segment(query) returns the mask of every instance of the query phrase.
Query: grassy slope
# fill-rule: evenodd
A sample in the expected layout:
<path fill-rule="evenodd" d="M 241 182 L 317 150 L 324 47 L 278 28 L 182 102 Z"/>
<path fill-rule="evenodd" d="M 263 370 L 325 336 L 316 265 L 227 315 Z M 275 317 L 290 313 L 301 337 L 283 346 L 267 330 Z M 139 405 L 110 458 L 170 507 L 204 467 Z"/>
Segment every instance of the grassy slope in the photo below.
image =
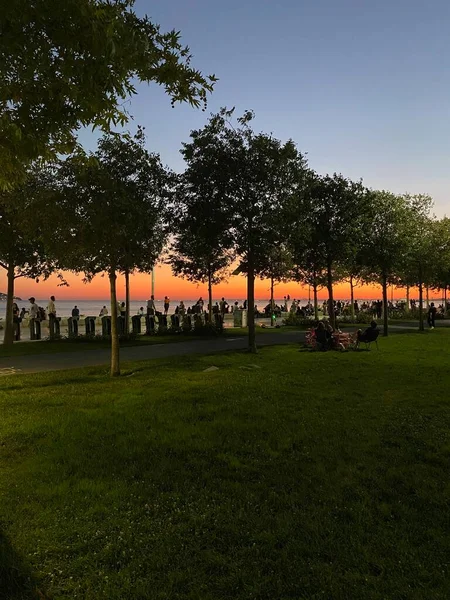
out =
<path fill-rule="evenodd" d="M 0 467 L 0 521 L 1 581 L 15 580 L 5 598 L 28 598 L 27 585 L 36 585 L 49 597 L 120 600 L 227 599 L 437 600 L 449 597 L 448 461 L 450 457 L 450 426 L 449 387 L 450 335 L 444 330 L 427 334 L 404 334 L 380 341 L 381 351 L 338 354 L 300 352 L 294 347 L 268 347 L 255 357 L 241 353 L 177 359 L 176 369 L 164 360 L 129 367 L 129 376 L 111 382 L 100 369 L 1 378 Z M 220 366 L 219 372 L 201 373 L 210 365 Z M 262 369 L 241 370 L 238 366 L 256 364 Z M 26 579 L 32 572 L 35 583 L 28 584 Z"/>

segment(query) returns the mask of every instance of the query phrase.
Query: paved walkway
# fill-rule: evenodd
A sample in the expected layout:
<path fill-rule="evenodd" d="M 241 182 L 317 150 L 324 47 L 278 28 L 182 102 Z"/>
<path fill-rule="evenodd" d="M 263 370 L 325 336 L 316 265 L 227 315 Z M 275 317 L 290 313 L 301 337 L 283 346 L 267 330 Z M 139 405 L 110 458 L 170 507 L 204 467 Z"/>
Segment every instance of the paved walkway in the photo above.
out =
<path fill-rule="evenodd" d="M 32 373 L 95 366 L 107 365 L 110 360 L 110 349 L 99 349 L 82 352 L 69 352 L 57 354 L 40 354 L 0 358 L 0 374 L 23 373 Z M 222 338 L 181 342 L 142 345 L 120 348 L 121 362 L 130 361 L 140 361 L 191 354 L 207 354 L 247 348 L 247 337 L 242 336 L 234 338 Z M 299 343 L 304 341 L 304 331 L 289 331 L 287 332 L 267 333 L 256 336 L 258 346 Z"/>
<path fill-rule="evenodd" d="M 97 349 L 84 352 L 70 352 L 58 354 L 42 354 L 0 358 L 0 375 L 8 375 L 14 373 L 31 373 L 79 368 L 83 367 L 107 365 L 110 361 L 110 349 Z M 191 354 L 207 354 L 247 348 L 247 336 L 242 336 L 234 338 L 222 338 L 171 343 L 151 344 L 121 348 L 121 362 L 132 361 L 140 361 Z M 305 331 L 292 331 L 260 334 L 256 336 L 257 345 L 261 346 L 300 343 L 304 341 Z M 408 330 L 412 331 L 417 330 L 417 322 L 403 323 L 388 326 L 390 331 Z M 437 327 L 450 326 L 450 320 L 436 322 Z"/>

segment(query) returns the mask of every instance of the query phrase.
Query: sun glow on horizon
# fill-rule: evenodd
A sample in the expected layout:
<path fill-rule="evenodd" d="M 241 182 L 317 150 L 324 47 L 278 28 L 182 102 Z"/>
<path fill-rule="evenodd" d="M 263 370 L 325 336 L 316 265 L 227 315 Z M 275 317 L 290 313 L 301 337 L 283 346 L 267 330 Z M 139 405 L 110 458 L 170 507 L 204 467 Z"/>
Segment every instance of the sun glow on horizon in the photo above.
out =
<path fill-rule="evenodd" d="M 45 298 L 53 294 L 62 300 L 80 299 L 87 300 L 103 300 L 109 298 L 109 281 L 107 275 L 98 275 L 89 283 L 84 283 L 81 275 L 65 273 L 69 286 L 61 286 L 57 276 L 51 276 L 48 280 L 37 283 L 33 280 L 22 278 L 16 279 L 15 294 L 25 300 L 29 297 Z M 155 299 L 161 299 L 166 295 L 175 300 L 186 299 L 207 298 L 207 285 L 193 283 L 173 275 L 169 265 L 162 265 L 155 268 Z M 224 296 L 228 301 L 246 298 L 246 279 L 242 276 L 235 276 L 213 288 L 213 297 L 216 299 Z M 130 295 L 132 300 L 145 300 L 151 296 L 151 275 L 138 273 L 130 277 Z M 312 290 L 295 282 L 277 284 L 274 291 L 275 298 L 282 298 L 288 295 L 292 298 L 307 299 L 310 293 L 312 299 Z M 355 287 L 355 298 L 363 300 L 381 298 L 381 287 L 376 285 Z M 268 280 L 255 280 L 255 298 L 259 300 L 270 298 L 270 285 Z M 336 299 L 347 300 L 350 296 L 349 284 L 339 284 L 334 287 Z M 405 298 L 407 292 L 402 288 L 389 289 L 389 299 L 396 299 Z M 124 298 L 125 294 L 124 276 L 119 276 L 117 280 L 117 293 L 119 298 Z M 6 277 L 4 271 L 0 276 L 0 291 L 6 292 Z M 321 301 L 327 298 L 327 289 L 320 289 L 318 296 Z M 416 293 L 412 289 L 412 296 Z"/>

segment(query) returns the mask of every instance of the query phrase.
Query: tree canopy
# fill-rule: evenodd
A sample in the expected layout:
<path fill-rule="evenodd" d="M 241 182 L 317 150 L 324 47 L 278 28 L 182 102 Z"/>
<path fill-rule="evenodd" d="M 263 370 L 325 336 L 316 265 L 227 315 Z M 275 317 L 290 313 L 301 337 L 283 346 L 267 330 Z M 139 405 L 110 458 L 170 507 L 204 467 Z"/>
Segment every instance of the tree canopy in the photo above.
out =
<path fill-rule="evenodd" d="M 140 17 L 133 11 L 134 0 L 11 0 L 2 4 L 0 15 L 1 44 L 0 49 L 0 187 L 10 186 L 24 177 L 27 163 L 37 158 L 50 158 L 73 151 L 79 127 L 91 125 L 107 131 L 112 124 L 124 124 L 128 117 L 123 100 L 136 93 L 136 81 L 153 82 L 163 87 L 173 102 L 187 102 L 196 107 L 205 106 L 207 93 L 212 91 L 216 77 L 205 77 L 191 65 L 191 55 L 188 47 L 182 45 L 179 31 L 164 32 L 148 16 Z"/>

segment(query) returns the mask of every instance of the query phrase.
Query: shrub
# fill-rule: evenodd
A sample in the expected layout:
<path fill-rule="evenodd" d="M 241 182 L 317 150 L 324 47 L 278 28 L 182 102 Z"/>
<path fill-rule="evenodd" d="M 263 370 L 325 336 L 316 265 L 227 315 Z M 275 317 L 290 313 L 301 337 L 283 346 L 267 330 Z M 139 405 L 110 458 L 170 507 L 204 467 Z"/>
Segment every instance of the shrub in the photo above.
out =
<path fill-rule="evenodd" d="M 312 325 L 314 321 L 312 318 L 299 316 L 294 313 L 289 313 L 288 317 L 283 320 L 283 324 L 288 326 L 292 326 L 308 328 Z"/>

